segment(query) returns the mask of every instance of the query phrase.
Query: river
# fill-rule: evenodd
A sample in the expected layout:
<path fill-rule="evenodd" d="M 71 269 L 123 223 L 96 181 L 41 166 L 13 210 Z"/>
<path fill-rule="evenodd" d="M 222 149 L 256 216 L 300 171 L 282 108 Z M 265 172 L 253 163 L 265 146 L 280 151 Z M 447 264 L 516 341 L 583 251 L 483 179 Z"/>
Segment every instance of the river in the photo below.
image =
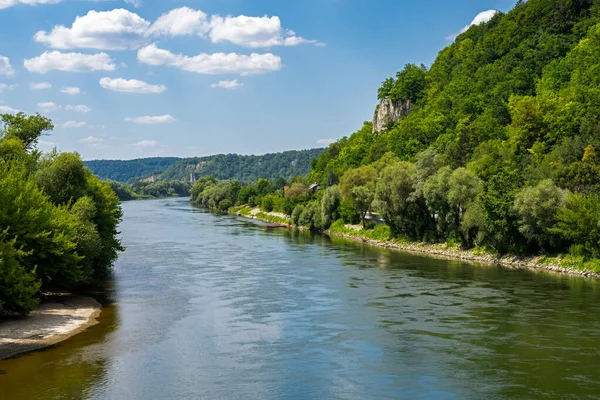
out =
<path fill-rule="evenodd" d="M 268 230 L 260 223 L 232 216 L 217 215 L 190 206 L 184 198 L 123 203 L 124 217 L 121 229 L 126 251 L 120 256 L 107 291 L 96 296 L 106 305 L 97 325 L 56 346 L 0 362 L 0 399 L 289 399 L 559 399 L 600 398 L 600 285 L 596 281 L 473 265 L 362 246 L 352 242 L 290 230 Z"/>

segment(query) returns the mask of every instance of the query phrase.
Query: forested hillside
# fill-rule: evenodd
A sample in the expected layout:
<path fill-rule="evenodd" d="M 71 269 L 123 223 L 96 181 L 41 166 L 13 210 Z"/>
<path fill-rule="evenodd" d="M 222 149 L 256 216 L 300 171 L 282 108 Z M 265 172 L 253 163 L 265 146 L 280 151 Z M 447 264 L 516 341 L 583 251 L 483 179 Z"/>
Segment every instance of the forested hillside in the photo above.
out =
<path fill-rule="evenodd" d="M 103 179 L 108 179 L 120 182 L 127 182 L 131 180 L 142 178 L 162 173 L 171 165 L 181 159 L 176 157 L 156 157 L 154 158 L 146 158 L 130 160 L 97 160 L 85 161 L 84 164 L 97 176 Z"/>
<path fill-rule="evenodd" d="M 205 157 L 183 159 L 176 162 L 160 175 L 160 179 L 173 180 L 182 180 L 189 179 L 190 173 L 194 173 L 196 178 L 207 176 L 223 180 L 232 179 L 246 181 L 255 181 L 259 178 L 274 179 L 281 178 L 288 179 L 300 175 L 305 175 L 311 170 L 311 161 L 324 153 L 325 149 L 318 148 L 308 150 L 290 151 L 260 155 L 249 155 L 223 154 Z"/>
<path fill-rule="evenodd" d="M 478 246 L 498 253 L 537 254 L 566 254 L 579 265 L 600 270 L 600 169 L 597 151 L 600 147 L 600 5 L 594 0 L 521 0 L 508 14 L 498 13 L 488 22 L 471 28 L 457 37 L 454 43 L 442 50 L 431 67 L 408 65 L 395 76 L 384 81 L 377 94 L 379 101 L 397 104 L 405 113 L 376 134 L 370 121 L 353 134 L 334 143 L 313 163 L 308 182 L 319 182 L 325 190 L 312 195 L 300 190 L 301 197 L 285 192 L 273 195 L 288 200 L 279 202 L 268 201 L 267 207 L 280 208 L 294 206 L 293 221 L 322 230 L 341 217 L 343 224 L 363 218 L 368 210 L 379 212 L 393 237 L 416 241 L 460 243 L 463 248 Z M 204 181 L 191 190 L 200 204 L 209 204 L 213 193 L 238 194 L 228 201 L 240 204 L 240 190 L 207 191 Z M 260 190 L 257 194 L 254 203 L 261 204 Z"/>
<path fill-rule="evenodd" d="M 259 178 L 276 179 L 281 177 L 287 179 L 299 175 L 305 175 L 311 170 L 311 161 L 324 153 L 326 149 L 319 148 L 307 150 L 291 151 L 261 155 L 248 155 L 226 154 L 192 158 L 176 158 L 172 157 L 158 158 L 149 158 L 129 160 L 99 160 L 85 161 L 85 165 L 96 175 L 101 178 L 121 182 L 131 182 L 154 175 L 156 180 L 181 181 L 189 181 L 191 172 L 197 178 L 204 176 L 210 176 L 220 179 L 234 179 L 248 181 L 254 181 Z"/>

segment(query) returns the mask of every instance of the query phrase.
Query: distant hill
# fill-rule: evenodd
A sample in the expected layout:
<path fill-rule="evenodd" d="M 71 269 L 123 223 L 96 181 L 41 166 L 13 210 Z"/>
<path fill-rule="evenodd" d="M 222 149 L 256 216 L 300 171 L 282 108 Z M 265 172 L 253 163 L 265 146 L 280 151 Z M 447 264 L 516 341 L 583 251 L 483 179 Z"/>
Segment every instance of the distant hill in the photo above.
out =
<path fill-rule="evenodd" d="M 126 182 L 138 178 L 142 178 L 162 173 L 170 166 L 182 158 L 172 157 L 156 157 L 154 158 L 147 158 L 128 160 L 98 160 L 84 161 L 84 164 L 97 176 L 103 179 L 109 179 L 121 182 Z"/>
<path fill-rule="evenodd" d="M 306 175 L 311 169 L 311 161 L 325 152 L 324 148 L 304 150 L 297 150 L 259 155 L 220 154 L 211 156 L 190 158 L 149 158 L 124 161 L 118 160 L 100 160 L 86 161 L 85 163 L 95 175 L 117 181 L 124 182 L 152 177 L 156 180 L 189 180 L 192 173 L 195 178 L 203 176 L 210 176 L 224 180 L 233 179 L 247 181 L 254 181 L 259 178 L 276 179 L 281 177 L 286 178 L 291 178 L 298 175 Z"/>

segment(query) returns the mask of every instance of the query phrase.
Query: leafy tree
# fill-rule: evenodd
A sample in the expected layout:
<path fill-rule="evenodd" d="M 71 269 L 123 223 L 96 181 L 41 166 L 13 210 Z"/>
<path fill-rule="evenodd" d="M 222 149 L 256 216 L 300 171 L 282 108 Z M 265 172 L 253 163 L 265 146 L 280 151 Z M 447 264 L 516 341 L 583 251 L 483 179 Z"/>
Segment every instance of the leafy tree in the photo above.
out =
<path fill-rule="evenodd" d="M 558 222 L 550 231 L 559 235 L 563 238 L 576 245 L 582 246 L 588 255 L 596 258 L 600 257 L 600 196 L 597 194 L 586 194 L 570 193 L 567 197 L 566 203 L 564 207 L 558 211 L 557 218 Z"/>
<path fill-rule="evenodd" d="M 359 168 L 348 170 L 341 179 L 340 190 L 343 196 L 351 202 L 353 206 L 360 216 L 363 226 L 365 226 L 365 217 L 374 199 L 375 191 L 375 183 L 376 173 L 374 168 L 370 166 L 365 166 Z"/>
<path fill-rule="evenodd" d="M 564 205 L 566 198 L 566 193 L 555 185 L 550 179 L 546 179 L 537 184 L 535 187 L 528 187 L 524 188 L 516 195 L 514 208 L 519 218 L 519 231 L 529 240 L 537 243 L 541 248 L 548 249 L 555 244 L 554 235 L 551 234 L 550 229 L 555 225 L 557 213 Z"/>
<path fill-rule="evenodd" d="M 0 240 L 0 315 L 26 315 L 31 311 L 40 303 L 36 296 L 41 286 L 36 276 L 35 271 L 27 271 L 18 261 L 17 251 L 14 247 L 12 243 Z"/>
<path fill-rule="evenodd" d="M 29 151 L 37 144 L 40 137 L 53 129 L 53 125 L 50 119 L 47 118 L 38 114 L 26 116 L 22 111 L 14 115 L 10 114 L 5 114 L 1 115 L 1 120 L 0 137 L 3 137 L 7 139 L 14 138 L 18 139 L 23 143 L 25 150 Z"/>
<path fill-rule="evenodd" d="M 405 162 L 399 162 L 389 166 L 382 171 L 381 177 L 377 183 L 376 196 L 382 216 L 390 227 L 395 235 L 402 233 L 409 234 L 411 222 L 409 212 L 409 205 L 416 199 L 413 197 L 415 180 L 415 165 Z"/>
<path fill-rule="evenodd" d="M 335 221 L 340 218 L 340 212 L 339 210 L 342 198 L 340 191 L 338 186 L 331 186 L 326 189 L 321 200 L 322 221 L 324 228 L 327 228 Z"/>

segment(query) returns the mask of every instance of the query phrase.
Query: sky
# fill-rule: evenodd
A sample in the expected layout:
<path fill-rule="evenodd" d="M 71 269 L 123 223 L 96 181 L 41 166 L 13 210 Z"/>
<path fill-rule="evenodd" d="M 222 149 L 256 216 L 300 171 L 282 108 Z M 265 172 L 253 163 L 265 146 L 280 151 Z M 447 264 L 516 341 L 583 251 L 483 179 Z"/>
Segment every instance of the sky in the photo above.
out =
<path fill-rule="evenodd" d="M 320 147 L 358 130 L 364 121 L 372 119 L 379 84 L 409 63 L 432 65 L 438 52 L 471 24 L 486 22 L 496 10 L 506 12 L 514 6 L 516 0 L 432 0 L 426 1 L 376 0 L 0 0 L 0 113 L 40 113 L 52 119 L 56 128 L 39 142 L 42 150 L 78 151 L 84 159 L 127 159 L 158 156 L 192 157 L 223 153 L 254 154 Z"/>

